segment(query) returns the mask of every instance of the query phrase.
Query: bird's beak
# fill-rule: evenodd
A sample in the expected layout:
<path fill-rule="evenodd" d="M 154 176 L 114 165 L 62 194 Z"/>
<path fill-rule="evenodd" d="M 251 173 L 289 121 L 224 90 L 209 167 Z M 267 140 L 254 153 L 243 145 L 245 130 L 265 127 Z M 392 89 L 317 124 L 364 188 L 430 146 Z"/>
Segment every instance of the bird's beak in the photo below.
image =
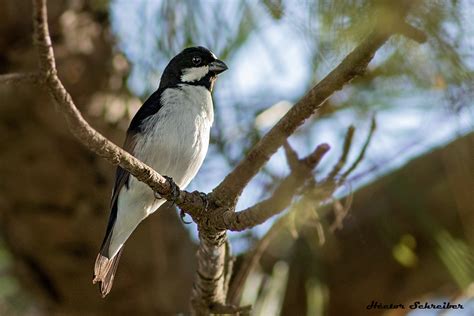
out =
<path fill-rule="evenodd" d="M 215 60 L 209 64 L 209 70 L 215 73 L 216 75 L 221 73 L 228 69 L 227 65 L 222 61 L 220 60 Z"/>

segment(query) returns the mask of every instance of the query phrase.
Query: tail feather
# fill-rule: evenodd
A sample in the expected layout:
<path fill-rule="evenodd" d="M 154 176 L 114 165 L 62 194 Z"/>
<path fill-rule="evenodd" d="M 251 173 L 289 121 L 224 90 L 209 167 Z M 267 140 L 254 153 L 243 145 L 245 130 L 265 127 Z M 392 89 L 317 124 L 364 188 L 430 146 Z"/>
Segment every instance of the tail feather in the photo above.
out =
<path fill-rule="evenodd" d="M 98 255 L 95 263 L 93 283 L 99 283 L 99 287 L 102 297 L 105 297 L 110 291 L 112 287 L 119 260 L 122 252 L 124 248 L 121 248 L 116 255 L 111 258 L 110 259 L 100 253 Z"/>

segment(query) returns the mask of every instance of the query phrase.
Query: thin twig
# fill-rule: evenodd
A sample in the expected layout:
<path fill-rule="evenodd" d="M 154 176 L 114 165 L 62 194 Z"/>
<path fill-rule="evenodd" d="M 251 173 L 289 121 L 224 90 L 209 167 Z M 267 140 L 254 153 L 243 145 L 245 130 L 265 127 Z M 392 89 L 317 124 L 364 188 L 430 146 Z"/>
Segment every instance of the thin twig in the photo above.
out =
<path fill-rule="evenodd" d="M 286 140 L 283 145 L 288 166 L 289 166 L 290 170 L 294 170 L 296 167 L 298 163 L 299 158 L 296 152 L 289 143 L 288 140 Z"/>
<path fill-rule="evenodd" d="M 348 169 L 348 170 L 344 172 L 339 181 L 342 182 L 354 171 L 363 159 L 367 150 L 368 147 L 372 139 L 372 137 L 376 129 L 376 123 L 375 116 L 372 116 L 370 130 L 365 142 L 357 158 L 354 162 Z"/>
<path fill-rule="evenodd" d="M 332 179 L 336 177 L 336 176 L 346 163 L 347 159 L 352 143 L 353 137 L 355 130 L 354 126 L 351 125 L 347 130 L 344 142 L 343 151 L 338 161 L 331 171 L 328 176 L 329 179 Z"/>
<path fill-rule="evenodd" d="M 421 44 L 421 43 L 425 43 L 427 40 L 427 35 L 422 31 L 405 22 L 398 24 L 397 32 L 402 35 L 415 41 Z"/>
<path fill-rule="evenodd" d="M 313 208 L 308 212 L 312 215 L 313 219 L 313 221 L 309 223 L 311 223 L 315 226 L 318 237 L 319 245 L 321 246 L 325 244 L 326 240 L 326 239 L 323 226 L 322 225 L 318 212 L 316 207 L 313 204 Z"/>
<path fill-rule="evenodd" d="M 331 225 L 329 229 L 333 233 L 338 229 L 342 229 L 343 227 L 343 221 L 349 212 L 350 209 L 352 205 L 353 197 L 353 192 L 351 191 L 347 197 L 343 207 L 340 201 L 335 201 L 333 205 L 334 210 L 335 218 L 334 222 Z"/>

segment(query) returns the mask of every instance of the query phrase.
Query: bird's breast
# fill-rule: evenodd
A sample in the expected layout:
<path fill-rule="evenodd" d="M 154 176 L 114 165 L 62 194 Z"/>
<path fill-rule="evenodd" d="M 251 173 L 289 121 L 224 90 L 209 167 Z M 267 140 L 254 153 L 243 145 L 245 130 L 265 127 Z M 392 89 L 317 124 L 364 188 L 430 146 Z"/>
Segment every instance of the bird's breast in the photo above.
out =
<path fill-rule="evenodd" d="M 162 106 L 158 112 L 145 120 L 142 126 L 142 133 L 138 133 L 134 152 L 135 156 L 149 165 L 162 175 L 170 176 L 182 188 L 186 187 L 195 175 L 202 164 L 208 148 L 210 131 L 213 119 L 213 108 L 211 94 L 206 88 L 197 86 L 182 86 L 178 88 L 166 89 L 163 93 L 161 99 Z"/>

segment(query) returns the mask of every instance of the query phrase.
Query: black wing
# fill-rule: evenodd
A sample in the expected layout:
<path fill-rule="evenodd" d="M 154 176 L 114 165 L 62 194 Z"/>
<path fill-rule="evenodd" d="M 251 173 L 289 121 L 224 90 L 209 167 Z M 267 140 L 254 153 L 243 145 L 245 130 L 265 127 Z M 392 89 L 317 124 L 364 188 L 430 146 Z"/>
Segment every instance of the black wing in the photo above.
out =
<path fill-rule="evenodd" d="M 133 118 L 127 131 L 127 135 L 124 144 L 123 148 L 133 155 L 136 142 L 136 138 L 142 132 L 141 127 L 143 121 L 147 118 L 157 113 L 162 106 L 160 101 L 162 89 L 159 89 L 150 96 L 137 112 Z M 110 216 L 105 235 L 100 252 L 103 256 L 108 257 L 108 247 L 112 233 L 112 230 L 117 217 L 117 207 L 118 196 L 123 186 L 125 186 L 128 190 L 130 173 L 118 166 L 116 170 L 116 174 L 110 206 Z"/>

